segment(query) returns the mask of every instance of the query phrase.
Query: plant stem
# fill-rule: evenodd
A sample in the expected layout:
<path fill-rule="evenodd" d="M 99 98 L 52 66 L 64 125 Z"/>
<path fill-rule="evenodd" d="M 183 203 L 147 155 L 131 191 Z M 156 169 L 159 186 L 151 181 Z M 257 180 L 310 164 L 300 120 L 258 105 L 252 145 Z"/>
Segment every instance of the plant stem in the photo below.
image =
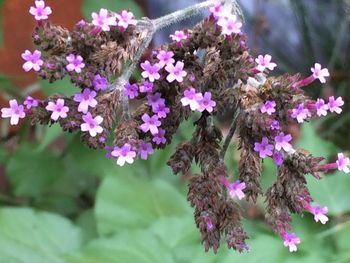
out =
<path fill-rule="evenodd" d="M 238 107 L 234 115 L 229 132 L 225 139 L 222 149 L 220 153 L 220 158 L 223 159 L 224 159 L 226 152 L 234 134 L 236 130 L 238 118 L 240 114 L 240 110 Z"/>

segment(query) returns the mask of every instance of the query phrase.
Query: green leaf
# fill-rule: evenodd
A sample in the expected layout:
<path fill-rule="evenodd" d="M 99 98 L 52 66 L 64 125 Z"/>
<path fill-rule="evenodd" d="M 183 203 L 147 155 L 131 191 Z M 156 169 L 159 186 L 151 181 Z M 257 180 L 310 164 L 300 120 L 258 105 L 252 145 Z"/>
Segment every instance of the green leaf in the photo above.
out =
<path fill-rule="evenodd" d="M 191 210 L 184 197 L 171 185 L 163 180 L 155 180 L 149 181 L 144 178 L 131 176 L 130 167 L 123 172 L 105 178 L 97 194 L 96 207 L 96 215 L 99 233 L 103 235 L 126 229 L 145 227 L 149 226 L 155 220 L 161 217 L 174 216 L 182 216 L 186 214 L 190 216 Z"/>
<path fill-rule="evenodd" d="M 60 124 L 56 123 L 50 126 L 43 126 L 45 127 L 40 126 L 36 129 L 39 130 L 41 127 L 41 134 L 37 137 L 40 137 L 40 143 L 37 148 L 38 151 L 42 151 L 43 150 L 55 140 L 60 136 L 63 134 L 62 129 L 59 125 Z"/>
<path fill-rule="evenodd" d="M 37 212 L 28 208 L 2 208 L 0 211 L 0 261 L 5 263 L 66 263 L 67 261 L 63 259 L 62 254 L 69 253 L 79 249 L 81 245 L 81 233 L 79 229 L 74 226 L 67 220 L 59 216 L 53 214 L 42 212 Z"/>
<path fill-rule="evenodd" d="M 73 96 L 75 93 L 79 91 L 78 87 L 74 86 L 70 81 L 71 80 L 67 77 L 66 77 L 61 80 L 58 80 L 53 83 L 49 83 L 49 81 L 45 80 L 41 80 L 39 81 L 41 88 L 42 92 L 47 96 L 49 96 L 56 93 L 59 93 L 69 97 L 69 96 Z"/>
<path fill-rule="evenodd" d="M 140 18 L 144 15 L 139 5 L 133 0 L 125 0 L 121 1 L 109 0 L 84 0 L 83 7 L 82 5 L 82 10 L 83 14 L 86 19 L 91 20 L 91 13 L 94 12 L 98 12 L 101 8 L 105 8 L 115 12 L 118 12 L 125 9 L 130 10 L 136 16 L 134 17 Z"/>

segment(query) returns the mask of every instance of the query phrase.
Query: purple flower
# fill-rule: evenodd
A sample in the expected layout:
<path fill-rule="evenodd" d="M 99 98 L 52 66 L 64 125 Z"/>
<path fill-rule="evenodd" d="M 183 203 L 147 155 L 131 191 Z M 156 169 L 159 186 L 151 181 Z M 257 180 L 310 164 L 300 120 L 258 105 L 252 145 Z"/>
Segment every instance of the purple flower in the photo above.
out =
<path fill-rule="evenodd" d="M 258 71 L 263 72 L 266 68 L 272 71 L 278 65 L 275 63 L 271 62 L 272 58 L 271 55 L 266 54 L 265 56 L 259 55 L 258 58 L 255 59 L 255 62 L 258 64 L 256 68 Z"/>
<path fill-rule="evenodd" d="M 158 64 L 156 64 L 152 65 L 147 59 L 144 63 L 141 63 L 141 67 L 144 71 L 141 74 L 144 79 L 148 78 L 150 82 L 154 82 L 156 80 L 160 79 L 160 74 L 158 73 L 161 68 Z"/>
<path fill-rule="evenodd" d="M 329 77 L 330 75 L 330 74 L 327 68 L 322 69 L 321 65 L 319 63 L 315 63 L 315 64 L 314 68 L 311 68 L 311 70 L 313 74 L 313 78 L 315 79 L 319 79 L 321 83 L 326 83 L 326 81 L 325 77 Z"/>
<path fill-rule="evenodd" d="M 244 192 L 242 191 L 246 188 L 246 184 L 245 183 L 238 180 L 231 184 L 227 178 L 222 176 L 220 179 L 224 186 L 225 186 L 228 188 L 230 197 L 233 198 L 237 197 L 240 200 L 244 198 L 245 196 Z"/>
<path fill-rule="evenodd" d="M 26 61 L 23 65 L 22 68 L 23 68 L 25 72 L 29 72 L 32 69 L 37 72 L 40 70 L 44 62 L 43 61 L 41 58 L 41 52 L 37 50 L 33 50 L 35 51 L 32 53 L 28 50 L 25 51 L 25 52 L 21 54 L 22 58 Z"/>
<path fill-rule="evenodd" d="M 158 133 L 158 128 L 161 124 L 162 123 L 158 120 L 158 116 L 157 115 L 153 115 L 151 118 L 147 113 L 143 114 L 142 119 L 144 123 L 141 126 L 140 124 L 140 128 L 143 132 L 147 133 L 146 132 L 150 131 L 152 135 L 154 135 Z"/>
<path fill-rule="evenodd" d="M 203 112 L 205 110 L 210 113 L 212 112 L 214 107 L 216 106 L 216 102 L 212 100 L 211 99 L 211 92 L 205 92 L 204 96 L 201 96 L 203 97 L 199 99 L 198 104 L 199 102 L 199 106 L 198 110 L 201 112 Z"/>
<path fill-rule="evenodd" d="M 340 114 L 342 111 L 341 106 L 345 105 L 344 104 L 344 102 L 342 98 L 343 97 L 339 97 L 336 99 L 335 100 L 334 96 L 330 96 L 332 97 L 329 97 L 328 107 L 329 107 L 330 112 L 337 112 L 335 113 Z"/>
<path fill-rule="evenodd" d="M 96 92 L 91 90 L 87 88 L 85 88 L 82 93 L 79 93 L 75 94 L 73 100 L 77 102 L 79 102 L 78 108 L 78 112 L 81 112 L 85 114 L 88 112 L 88 108 L 90 107 L 94 108 L 95 106 L 96 108 L 97 102 L 94 98 L 96 97 Z"/>
<path fill-rule="evenodd" d="M 138 86 L 139 85 L 135 84 L 126 83 L 124 86 L 124 95 L 127 96 L 129 97 L 127 98 L 133 99 L 138 96 L 139 92 L 138 94 Z"/>
<path fill-rule="evenodd" d="M 106 90 L 108 87 L 108 82 L 107 78 L 103 77 L 99 74 L 97 74 L 96 76 L 95 74 L 93 81 L 93 85 L 96 91 L 101 90 Z"/>
<path fill-rule="evenodd" d="M 172 64 L 171 63 L 166 65 L 165 70 L 169 73 L 167 77 L 168 78 L 166 78 L 169 83 L 171 83 L 175 80 L 180 83 L 183 82 L 183 78 L 187 75 L 187 72 L 183 70 L 184 66 L 184 63 L 180 61 L 178 61 L 175 66 Z"/>
<path fill-rule="evenodd" d="M 141 86 L 140 84 L 139 91 L 142 93 L 149 93 L 153 92 L 153 88 L 154 86 L 152 82 L 145 81 Z"/>
<path fill-rule="evenodd" d="M 69 108 L 66 106 L 64 106 L 65 102 L 64 99 L 57 99 L 56 102 L 49 101 L 47 107 L 46 105 L 46 110 L 51 111 L 52 111 L 51 118 L 52 120 L 56 121 L 60 118 L 66 118 L 69 111 Z"/>
<path fill-rule="evenodd" d="M 207 231 L 210 232 L 214 229 L 214 226 L 212 220 L 210 216 L 205 216 L 205 217 L 204 219 L 207 227 Z"/>
<path fill-rule="evenodd" d="M 263 104 L 265 105 L 262 105 L 260 109 L 261 113 L 267 113 L 268 115 L 272 115 L 276 111 L 275 106 L 276 108 L 276 102 L 274 101 L 267 101 Z"/>
<path fill-rule="evenodd" d="M 166 143 L 165 132 L 165 130 L 161 128 L 160 129 L 159 127 L 158 132 L 159 133 L 153 134 L 153 139 L 151 140 L 157 144 L 157 145 L 164 144 Z"/>
<path fill-rule="evenodd" d="M 82 69 L 86 66 L 85 65 L 83 62 L 83 58 L 79 55 L 75 56 L 74 54 L 70 54 L 70 55 L 66 57 L 66 59 L 69 63 L 66 67 L 67 71 L 72 72 L 70 71 L 75 71 L 77 73 L 81 73 Z"/>
<path fill-rule="evenodd" d="M 277 166 L 278 166 L 282 165 L 284 160 L 283 159 L 283 155 L 279 152 L 275 152 L 273 156 L 273 160 L 274 160 Z"/>
<path fill-rule="evenodd" d="M 221 27 L 222 29 L 222 34 L 227 36 L 231 36 L 233 34 L 237 34 L 241 33 L 241 31 L 242 23 L 238 21 L 236 15 L 231 15 L 230 13 L 230 15 L 219 17 L 221 18 L 217 21 L 217 25 Z"/>
<path fill-rule="evenodd" d="M 190 74 L 188 77 L 188 78 L 190 82 L 194 82 L 196 79 L 196 78 L 194 74 Z"/>
<path fill-rule="evenodd" d="M 289 152 L 293 148 L 291 144 L 289 143 L 292 139 L 292 136 L 289 134 L 285 135 L 283 132 L 281 132 L 274 138 L 275 140 L 275 149 L 278 151 L 280 151 L 283 147 L 284 151 Z"/>
<path fill-rule="evenodd" d="M 115 18 L 116 17 L 109 16 L 108 11 L 109 10 L 101 8 L 98 14 L 94 12 L 92 14 L 92 19 L 93 17 L 92 24 L 101 28 L 103 32 L 104 31 L 110 31 L 110 26 L 117 26 L 117 22 Z"/>
<path fill-rule="evenodd" d="M 283 235 L 284 242 L 284 246 L 289 248 L 289 252 L 292 252 L 297 251 L 297 247 L 296 245 L 300 243 L 300 238 L 299 238 L 294 234 L 296 233 L 287 233 Z"/>
<path fill-rule="evenodd" d="M 312 207 L 312 214 L 314 215 L 314 219 L 317 223 L 319 220 L 322 224 L 326 224 L 327 220 L 328 222 L 328 217 L 326 215 L 328 212 L 328 208 L 326 207 L 322 207 L 318 204 L 314 206 L 316 207 Z"/>
<path fill-rule="evenodd" d="M 124 10 L 120 13 L 122 14 L 117 14 L 115 15 L 118 20 L 118 26 L 123 27 L 121 28 L 127 29 L 129 25 L 136 25 L 137 23 L 137 21 L 134 16 L 133 13 L 126 10 Z"/>
<path fill-rule="evenodd" d="M 265 158 L 267 156 L 272 156 L 273 154 L 272 149 L 273 151 L 274 147 L 271 143 L 270 145 L 267 137 L 263 137 L 261 143 L 256 142 L 254 148 L 255 151 L 260 153 L 259 154 L 260 158 Z"/>
<path fill-rule="evenodd" d="M 93 117 L 89 111 L 87 114 L 82 116 L 84 123 L 81 124 L 81 131 L 85 132 L 88 131 L 90 135 L 90 136 L 94 137 L 98 134 L 102 133 L 103 132 L 103 128 L 99 125 L 103 122 L 103 118 L 100 116 Z"/>
<path fill-rule="evenodd" d="M 30 109 L 34 107 L 37 107 L 39 103 L 39 101 L 35 99 L 30 96 L 27 96 L 24 102 L 22 103 L 27 107 L 25 108 Z"/>
<path fill-rule="evenodd" d="M 211 6 L 209 10 L 211 14 L 212 14 L 215 19 L 218 19 L 222 17 L 223 15 L 223 7 L 219 1 L 218 3 L 214 4 L 216 5 L 212 7 Z"/>
<path fill-rule="evenodd" d="M 178 43 L 182 41 L 183 40 L 187 39 L 187 35 L 183 32 L 185 31 L 175 31 L 175 33 L 170 35 L 170 38 L 174 41 L 178 42 Z"/>
<path fill-rule="evenodd" d="M 276 120 L 274 120 L 271 125 L 270 128 L 271 126 L 271 130 L 279 130 L 280 129 L 280 125 L 278 121 Z"/>
<path fill-rule="evenodd" d="M 196 93 L 196 91 L 195 89 L 191 87 L 191 88 L 185 90 L 184 93 L 184 97 L 180 100 L 183 106 L 185 106 L 189 105 L 191 110 L 193 111 L 199 109 L 199 105 L 198 101 L 202 98 L 202 94 L 200 93 Z"/>
<path fill-rule="evenodd" d="M 159 59 L 158 65 L 162 68 L 166 65 L 170 63 L 172 64 L 176 61 L 173 59 L 174 53 L 171 51 L 166 52 L 168 51 L 160 50 L 157 56 L 158 61 Z"/>
<path fill-rule="evenodd" d="M 116 147 L 112 146 L 107 146 L 105 147 L 106 153 L 105 157 L 109 159 L 111 159 L 113 157 L 111 153 L 113 152 L 111 151 L 114 151 Z"/>
<path fill-rule="evenodd" d="M 349 173 L 350 171 L 349 167 L 347 166 L 350 166 L 350 159 L 347 157 L 342 153 L 338 153 L 338 158 L 336 162 L 338 170 L 341 171 L 346 172 L 344 173 Z"/>
<path fill-rule="evenodd" d="M 152 107 L 153 112 L 156 114 L 157 114 L 158 118 L 166 118 L 167 114 L 171 111 L 170 110 L 164 103 L 159 103 L 161 104 L 158 104 L 154 107 Z"/>
<path fill-rule="evenodd" d="M 19 119 L 25 118 L 26 115 L 24 111 L 24 106 L 22 105 L 18 105 L 18 103 L 16 99 L 12 99 L 14 100 L 10 100 L 9 103 L 10 108 L 2 108 L 1 111 L 2 114 L 1 115 L 2 118 L 10 118 L 10 124 L 12 125 L 16 125 L 19 123 Z"/>
<path fill-rule="evenodd" d="M 323 99 L 319 98 L 318 98 L 315 104 L 316 109 L 317 111 L 317 115 L 320 116 L 326 116 L 327 114 L 327 112 L 329 108 L 327 104 L 325 104 L 325 101 Z"/>
<path fill-rule="evenodd" d="M 299 123 L 303 123 L 304 121 L 305 120 L 310 117 L 310 113 L 308 109 L 306 108 L 305 107 L 303 103 L 300 103 L 297 108 L 293 109 L 292 108 L 292 112 L 291 117 L 298 120 L 296 121 Z"/>
<path fill-rule="evenodd" d="M 157 92 L 158 93 L 153 94 L 153 95 L 151 94 L 147 95 L 147 99 L 148 103 L 152 108 L 152 109 L 156 108 L 159 104 L 165 104 L 165 99 L 161 98 L 161 94 Z"/>
<path fill-rule="evenodd" d="M 44 20 L 48 19 L 48 17 L 51 13 L 52 15 L 52 10 L 49 6 L 45 6 L 45 2 L 42 0 L 37 0 L 39 1 L 35 1 L 35 7 L 31 6 L 29 10 L 29 13 L 34 16 L 36 21 Z"/>
<path fill-rule="evenodd" d="M 138 146 L 138 153 L 141 159 L 143 160 L 147 160 L 149 154 L 150 155 L 154 153 L 153 147 L 152 149 L 152 144 L 148 142 L 144 142 L 143 140 L 140 140 Z"/>
<path fill-rule="evenodd" d="M 117 158 L 117 163 L 119 166 L 123 166 L 126 163 L 132 164 L 133 163 L 136 156 L 136 152 L 132 150 L 132 148 L 130 144 L 126 143 L 121 148 L 117 147 L 114 147 L 113 151 L 111 153 L 112 156 L 116 158 Z"/>

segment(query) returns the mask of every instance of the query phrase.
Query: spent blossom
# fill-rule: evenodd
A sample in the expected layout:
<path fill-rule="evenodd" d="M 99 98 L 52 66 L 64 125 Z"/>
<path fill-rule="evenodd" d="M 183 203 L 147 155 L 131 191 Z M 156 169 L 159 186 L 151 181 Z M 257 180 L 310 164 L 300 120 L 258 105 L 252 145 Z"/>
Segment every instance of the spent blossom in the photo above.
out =
<path fill-rule="evenodd" d="M 244 198 L 245 196 L 244 192 L 242 191 L 246 188 L 246 184 L 245 183 L 238 180 L 233 183 L 230 183 L 226 177 L 221 177 L 220 179 L 223 184 L 223 185 L 227 187 L 229 191 L 229 195 L 231 198 L 235 198 L 236 197 L 240 200 Z"/>
<path fill-rule="evenodd" d="M 1 117 L 4 118 L 10 118 L 10 124 L 12 125 L 16 125 L 19 123 L 19 119 L 21 119 L 25 118 L 26 115 L 24 111 L 24 107 L 23 105 L 19 105 L 16 99 L 12 99 L 14 100 L 10 100 L 9 103 L 10 108 L 2 108 L 1 111 Z"/>
<path fill-rule="evenodd" d="M 89 132 L 90 136 L 94 137 L 98 134 L 102 133 L 103 132 L 103 128 L 99 125 L 103 122 L 103 118 L 100 116 L 93 117 L 89 111 L 87 114 L 82 116 L 84 123 L 81 124 L 81 131 L 86 132 L 86 131 Z"/>
<path fill-rule="evenodd" d="M 297 108 L 292 109 L 291 117 L 298 120 L 296 121 L 299 123 L 303 123 L 304 121 L 305 120 L 309 118 L 311 114 L 310 113 L 310 112 L 305 106 L 302 102 L 301 104 L 299 104 Z"/>
<path fill-rule="evenodd" d="M 332 112 L 337 112 L 335 113 L 340 114 L 342 111 L 341 107 L 344 105 L 344 101 L 343 101 L 342 97 L 338 97 L 336 100 L 334 97 L 335 96 L 331 96 L 330 98 L 329 96 L 328 107 L 331 113 Z"/>
<path fill-rule="evenodd" d="M 154 135 L 158 133 L 158 128 L 161 124 L 161 122 L 159 120 L 157 115 L 153 115 L 151 118 L 146 112 L 142 117 L 142 120 L 144 123 L 140 125 L 140 129 L 144 132 L 146 133 L 146 132 L 150 131 L 152 135 Z"/>
<path fill-rule="evenodd" d="M 67 71 L 71 72 L 74 71 L 77 73 L 81 73 L 82 69 L 86 66 L 85 65 L 83 62 L 83 58 L 79 55 L 70 54 L 70 55 L 66 57 L 66 61 L 67 60 L 69 64 L 66 67 Z"/>
<path fill-rule="evenodd" d="M 162 68 L 168 64 L 171 63 L 171 64 L 175 63 L 175 60 L 173 59 L 174 53 L 171 51 L 166 51 L 163 50 L 159 51 L 159 52 L 157 56 L 158 61 L 159 59 L 158 65 Z"/>
<path fill-rule="evenodd" d="M 203 112 L 205 110 L 210 113 L 212 112 L 214 107 L 216 106 L 216 102 L 211 99 L 211 92 L 205 92 L 203 96 L 201 96 L 201 97 L 198 101 L 199 106 L 198 110 L 201 112 Z"/>
<path fill-rule="evenodd" d="M 188 38 L 184 31 L 175 31 L 174 34 L 171 34 L 170 37 L 172 40 L 178 42 L 176 43 L 180 43 L 183 39 L 184 40 Z"/>
<path fill-rule="evenodd" d="M 141 74 L 144 79 L 148 78 L 150 82 L 154 82 L 156 80 L 160 79 L 159 69 L 160 71 L 161 67 L 157 64 L 152 65 L 147 59 L 145 62 L 141 63 L 141 67 L 144 71 Z"/>
<path fill-rule="evenodd" d="M 289 142 L 292 140 L 292 136 L 289 134 L 286 135 L 282 132 L 281 132 L 274 138 L 275 142 L 275 148 L 278 152 L 279 151 L 283 148 L 284 151 L 289 152 L 291 149 L 292 151 L 292 146 Z"/>
<path fill-rule="evenodd" d="M 187 73 L 184 69 L 184 63 L 180 61 L 177 61 L 177 62 L 175 65 L 170 63 L 165 67 L 165 70 L 169 73 L 166 79 L 167 79 L 168 82 L 171 83 L 175 80 L 180 83 L 183 82 L 183 78 L 187 75 Z"/>
<path fill-rule="evenodd" d="M 143 160 L 147 160 L 148 156 L 154 153 L 154 151 L 152 147 L 152 144 L 148 142 L 146 142 L 142 140 L 140 140 L 138 144 L 138 153 L 141 159 Z"/>
<path fill-rule="evenodd" d="M 275 106 L 276 108 L 276 102 L 274 101 L 268 101 L 270 100 L 267 101 L 261 106 L 260 111 L 262 113 L 268 113 L 266 114 L 271 115 L 276 112 Z"/>
<path fill-rule="evenodd" d="M 273 151 L 274 147 L 271 143 L 270 145 L 267 137 L 263 137 L 261 142 L 256 142 L 254 145 L 254 151 L 259 152 L 259 154 L 260 158 L 264 158 L 268 156 L 272 156 L 273 154 L 272 149 Z"/>
<path fill-rule="evenodd" d="M 127 29 L 129 25 L 135 25 L 137 24 L 137 20 L 135 18 L 133 13 L 126 10 L 123 10 L 119 15 L 118 13 L 115 15 L 118 20 L 118 26 L 124 28 L 122 29 Z"/>
<path fill-rule="evenodd" d="M 259 55 L 258 58 L 255 59 L 255 61 L 257 64 L 256 69 L 261 72 L 265 71 L 266 68 L 272 71 L 278 65 L 270 60 L 272 60 L 272 56 L 268 54 L 265 55 Z"/>
<path fill-rule="evenodd" d="M 34 107 L 37 107 L 39 105 L 39 101 L 35 99 L 30 96 L 27 96 L 23 103 L 26 107 L 28 110 Z"/>
<path fill-rule="evenodd" d="M 111 151 L 111 156 L 117 158 L 117 164 L 120 166 L 124 166 L 125 162 L 126 163 L 132 164 L 133 163 L 136 156 L 136 152 L 133 150 L 132 149 L 131 145 L 127 143 L 126 143 L 121 147 L 114 147 L 112 153 Z"/>
<path fill-rule="evenodd" d="M 133 84 L 127 83 L 124 86 L 124 95 L 128 97 L 129 99 L 133 99 L 137 97 L 139 93 L 138 92 L 139 88 L 137 84 Z"/>
<path fill-rule="evenodd" d="M 78 112 L 81 112 L 85 114 L 88 112 L 89 107 L 93 107 L 92 108 L 96 107 L 97 103 L 96 99 L 95 101 L 96 94 L 97 96 L 96 92 L 91 90 L 87 88 L 85 88 L 82 93 L 78 93 L 74 95 L 73 99 L 75 102 L 79 102 L 78 108 Z"/>
<path fill-rule="evenodd" d="M 110 26 L 117 26 L 117 23 L 115 17 L 110 16 L 107 9 L 101 8 L 99 12 L 100 13 L 97 13 L 93 12 L 92 15 L 93 21 L 92 19 L 92 24 L 96 26 L 101 28 L 102 31 L 110 31 Z"/>
<path fill-rule="evenodd" d="M 160 128 L 159 128 L 157 133 L 153 135 L 152 141 L 158 145 L 163 144 L 167 143 L 166 142 L 165 133 L 167 132 L 164 129 Z"/>
<path fill-rule="evenodd" d="M 98 74 L 96 75 L 95 75 L 92 83 L 94 87 L 95 90 L 97 91 L 102 90 L 106 90 L 108 87 L 108 82 L 107 78 L 104 77 L 99 74 Z"/>
<path fill-rule="evenodd" d="M 286 234 L 282 235 L 284 242 L 284 246 L 289 248 L 289 252 L 293 252 L 297 251 L 297 245 L 300 244 L 300 238 L 297 237 L 295 233 L 284 233 Z"/>
<path fill-rule="evenodd" d="M 57 99 L 56 102 L 49 101 L 47 107 L 46 105 L 46 110 L 50 111 L 52 112 L 51 117 L 52 120 L 56 121 L 60 118 L 66 118 L 69 111 L 69 109 L 66 105 L 65 107 L 65 103 L 64 99 Z"/>
<path fill-rule="evenodd" d="M 241 33 L 242 22 L 241 24 L 240 20 L 239 22 L 236 15 L 230 14 L 229 15 L 223 16 L 218 20 L 217 25 L 221 27 L 222 29 L 222 34 L 227 36 L 231 36 L 233 34 L 237 34 Z"/>
<path fill-rule="evenodd" d="M 45 2 L 42 0 L 37 0 L 39 1 L 35 1 L 35 7 L 33 6 L 30 7 L 29 12 L 30 14 L 34 16 L 35 20 L 39 21 L 48 19 L 48 16 L 52 14 L 52 10 L 51 7 L 47 6 L 45 6 Z"/>
<path fill-rule="evenodd" d="M 33 53 L 28 50 L 27 50 L 20 56 L 26 61 L 23 65 L 22 67 L 24 70 L 24 71 L 28 72 L 32 69 L 37 72 L 41 69 L 41 67 L 44 63 L 44 62 L 41 58 L 41 52 L 35 49 Z"/>

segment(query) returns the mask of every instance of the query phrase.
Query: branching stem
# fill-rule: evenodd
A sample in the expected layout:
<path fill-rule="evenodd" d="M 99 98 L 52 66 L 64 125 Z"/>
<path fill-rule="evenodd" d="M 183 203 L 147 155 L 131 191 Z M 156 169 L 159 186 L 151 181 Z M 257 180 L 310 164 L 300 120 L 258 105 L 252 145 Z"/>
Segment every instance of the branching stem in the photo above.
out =
<path fill-rule="evenodd" d="M 223 159 L 224 159 L 226 152 L 234 134 L 236 130 L 238 118 L 240 114 L 240 110 L 238 107 L 234 115 L 229 132 L 225 139 L 222 149 L 220 153 L 220 158 Z"/>

